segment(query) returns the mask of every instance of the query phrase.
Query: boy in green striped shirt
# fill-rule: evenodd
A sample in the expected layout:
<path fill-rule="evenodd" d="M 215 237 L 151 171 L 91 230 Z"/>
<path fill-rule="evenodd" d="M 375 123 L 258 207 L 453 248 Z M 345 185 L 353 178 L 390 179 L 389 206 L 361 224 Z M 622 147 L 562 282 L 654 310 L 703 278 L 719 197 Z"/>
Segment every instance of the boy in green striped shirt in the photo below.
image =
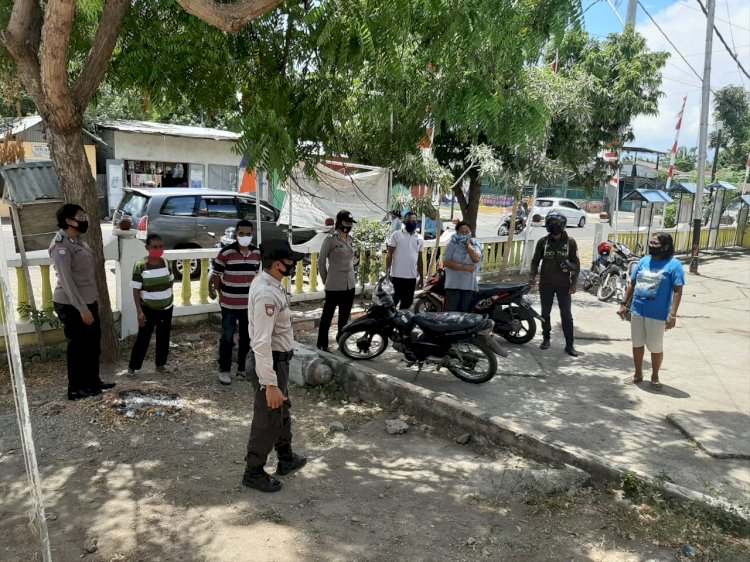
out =
<path fill-rule="evenodd" d="M 167 262 L 163 257 L 164 243 L 157 234 L 149 234 L 146 239 L 148 257 L 140 259 L 135 263 L 131 282 L 139 326 L 137 338 L 132 350 L 128 368 L 128 375 L 133 376 L 140 369 L 149 346 L 152 334 L 156 331 L 156 351 L 155 355 L 156 371 L 160 373 L 168 372 L 165 366 L 168 358 L 173 306 L 173 298 L 172 287 L 174 278 Z"/>

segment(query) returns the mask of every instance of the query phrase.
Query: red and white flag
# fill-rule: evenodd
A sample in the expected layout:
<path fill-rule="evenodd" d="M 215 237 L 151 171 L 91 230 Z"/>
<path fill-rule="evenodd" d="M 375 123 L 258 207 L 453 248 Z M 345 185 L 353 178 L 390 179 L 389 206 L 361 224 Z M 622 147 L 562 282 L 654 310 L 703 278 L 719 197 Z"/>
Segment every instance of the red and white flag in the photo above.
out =
<path fill-rule="evenodd" d="M 674 165 L 678 148 L 678 140 L 683 118 L 687 96 L 684 96 L 682 106 L 679 114 L 677 123 L 674 143 L 670 155 L 670 162 L 668 175 L 666 184 L 665 191 L 669 191 L 671 185 L 674 172 Z"/>

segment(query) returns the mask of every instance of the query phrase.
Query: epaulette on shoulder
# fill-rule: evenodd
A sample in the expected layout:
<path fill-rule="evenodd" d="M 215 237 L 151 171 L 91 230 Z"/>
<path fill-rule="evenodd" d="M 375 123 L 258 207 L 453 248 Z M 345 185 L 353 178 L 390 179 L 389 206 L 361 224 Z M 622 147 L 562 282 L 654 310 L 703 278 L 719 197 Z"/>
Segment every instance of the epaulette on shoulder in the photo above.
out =
<path fill-rule="evenodd" d="M 54 242 L 57 243 L 62 243 L 64 239 L 63 235 L 59 233 L 58 233 L 54 239 Z"/>

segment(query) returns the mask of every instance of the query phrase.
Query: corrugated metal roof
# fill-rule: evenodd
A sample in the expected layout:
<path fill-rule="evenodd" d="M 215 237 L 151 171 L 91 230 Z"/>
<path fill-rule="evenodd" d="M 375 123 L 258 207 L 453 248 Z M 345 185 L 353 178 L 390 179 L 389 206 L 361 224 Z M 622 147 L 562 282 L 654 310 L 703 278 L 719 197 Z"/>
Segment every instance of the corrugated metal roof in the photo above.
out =
<path fill-rule="evenodd" d="M 62 199 L 60 184 L 55 168 L 51 160 L 37 160 L 19 164 L 9 165 L 0 167 L 0 175 L 3 181 L 3 199 L 16 206 L 32 203 L 39 200 Z"/>
<path fill-rule="evenodd" d="M 672 203 L 673 199 L 669 195 L 662 191 L 647 189 L 635 189 L 623 198 L 623 201 L 644 201 L 650 203 Z"/>
<path fill-rule="evenodd" d="M 750 195 L 741 195 L 740 198 L 743 203 L 750 206 Z"/>
<path fill-rule="evenodd" d="M 696 193 L 697 187 L 696 183 L 684 182 L 677 182 L 673 183 L 669 191 L 670 196 L 678 193 L 694 195 Z"/>
<path fill-rule="evenodd" d="M 241 134 L 228 131 L 210 128 L 148 122 L 131 120 L 119 120 L 115 121 L 105 121 L 96 123 L 98 128 L 111 129 L 125 132 L 143 134 L 155 134 L 180 137 L 200 138 L 204 139 L 236 141 L 240 138 Z"/>
<path fill-rule="evenodd" d="M 735 191 L 738 189 L 734 185 L 728 182 L 721 181 L 715 182 L 705 187 L 709 189 L 719 190 L 722 189 L 730 191 Z"/>
<path fill-rule="evenodd" d="M 11 132 L 12 136 L 18 134 L 42 122 L 41 116 L 35 115 L 36 116 L 31 116 L 20 118 L 14 120 Z"/>

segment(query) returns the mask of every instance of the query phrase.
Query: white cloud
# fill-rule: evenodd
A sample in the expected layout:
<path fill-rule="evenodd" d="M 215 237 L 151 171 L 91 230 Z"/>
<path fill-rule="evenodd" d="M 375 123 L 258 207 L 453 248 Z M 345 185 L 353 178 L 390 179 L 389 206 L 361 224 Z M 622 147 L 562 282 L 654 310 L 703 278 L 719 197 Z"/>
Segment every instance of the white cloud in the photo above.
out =
<path fill-rule="evenodd" d="M 656 149 L 668 150 L 673 144 L 676 124 L 683 97 L 687 95 L 687 103 L 678 145 L 691 147 L 698 145 L 701 95 L 701 82 L 652 22 L 643 14 L 639 14 L 638 32 L 646 37 L 650 50 L 668 51 L 671 55 L 663 71 L 662 91 L 666 94 L 659 102 L 659 114 L 655 116 L 642 116 L 635 119 L 633 125 L 636 138 L 634 144 Z M 706 19 L 697 3 L 690 0 L 684 0 L 687 4 L 676 2 L 660 12 L 649 10 L 662 29 L 697 72 L 702 76 L 704 63 Z M 739 58 L 746 70 L 750 71 L 750 3 L 746 0 L 717 0 L 716 13 L 716 26 L 731 47 L 733 35 Z M 714 33 L 712 53 L 711 90 L 716 91 L 729 83 L 750 87 L 750 80 L 740 73 L 737 66 Z M 735 24 L 730 33 L 728 20 Z M 713 94 L 711 100 L 711 112 L 713 108 Z"/>

